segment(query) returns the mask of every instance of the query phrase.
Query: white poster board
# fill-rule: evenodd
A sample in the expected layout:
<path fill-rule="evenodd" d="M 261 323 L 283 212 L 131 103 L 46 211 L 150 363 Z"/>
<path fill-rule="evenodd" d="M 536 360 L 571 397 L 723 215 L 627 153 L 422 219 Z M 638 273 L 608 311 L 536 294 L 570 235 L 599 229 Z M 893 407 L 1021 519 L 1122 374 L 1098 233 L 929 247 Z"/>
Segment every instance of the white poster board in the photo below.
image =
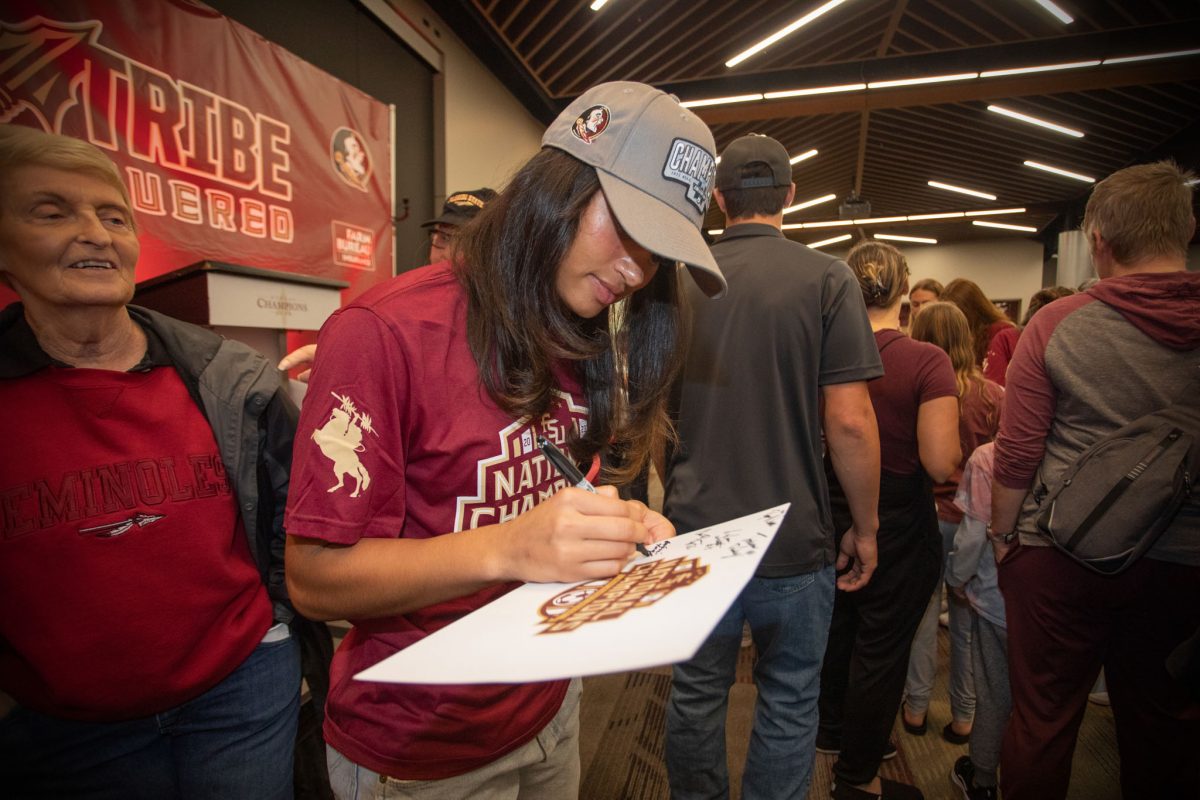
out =
<path fill-rule="evenodd" d="M 356 675 L 355 679 L 380 682 L 436 684 L 523 683 L 628 671 L 681 662 L 692 657 L 752 576 L 790 505 L 786 504 L 650 545 L 650 556 L 640 557 L 611 579 L 572 584 L 526 584 Z"/>

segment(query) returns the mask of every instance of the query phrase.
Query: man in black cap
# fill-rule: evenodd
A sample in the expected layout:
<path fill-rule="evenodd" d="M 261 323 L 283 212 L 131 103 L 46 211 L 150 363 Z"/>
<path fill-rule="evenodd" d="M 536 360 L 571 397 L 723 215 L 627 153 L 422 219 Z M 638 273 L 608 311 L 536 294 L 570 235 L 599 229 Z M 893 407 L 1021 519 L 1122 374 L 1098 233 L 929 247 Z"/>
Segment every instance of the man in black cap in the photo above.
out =
<path fill-rule="evenodd" d="M 494 189 L 486 188 L 452 193 L 447 199 L 440 216 L 422 223 L 421 227 L 429 229 L 430 245 L 427 263 L 432 264 L 447 260 L 452 256 L 454 237 L 460 227 L 475 217 L 485 204 L 498 194 Z M 287 371 L 310 364 L 315 360 L 316 344 L 306 344 L 287 354 L 277 365 L 278 369 Z M 295 376 L 302 382 L 307 382 L 311 371 L 307 369 Z"/>
<path fill-rule="evenodd" d="M 440 216 L 422 223 L 421 227 L 429 229 L 430 239 L 430 247 L 428 263 L 433 264 L 450 258 L 453 240 L 458 228 L 474 218 L 486 203 L 496 196 L 496 191 L 487 187 L 475 190 L 456 192 L 447 197 Z"/>
<path fill-rule="evenodd" d="M 781 231 L 783 210 L 795 196 L 785 147 L 770 137 L 751 135 L 736 139 L 724 152 L 716 173 L 716 199 L 729 224 L 711 250 L 728 282 L 728 295 L 717 303 L 695 302 L 692 338 L 679 389 L 678 446 L 669 457 L 665 474 L 665 513 L 678 530 L 693 530 L 790 500 L 791 508 L 757 572 L 693 659 L 676 666 L 668 710 L 666 756 L 673 799 L 728 796 L 724 724 L 745 622 L 749 624 L 758 653 L 755 672 L 758 700 L 742 785 L 746 800 L 804 800 L 810 781 L 818 719 L 819 679 L 834 600 L 835 570 L 849 569 L 835 583 L 848 592 L 865 586 L 874 569 L 879 471 L 878 433 L 866 383 L 883 372 L 857 282 L 845 262 L 786 239 Z M 837 551 L 822 459 L 822 426 L 836 473 L 849 498 L 854 524 Z"/>

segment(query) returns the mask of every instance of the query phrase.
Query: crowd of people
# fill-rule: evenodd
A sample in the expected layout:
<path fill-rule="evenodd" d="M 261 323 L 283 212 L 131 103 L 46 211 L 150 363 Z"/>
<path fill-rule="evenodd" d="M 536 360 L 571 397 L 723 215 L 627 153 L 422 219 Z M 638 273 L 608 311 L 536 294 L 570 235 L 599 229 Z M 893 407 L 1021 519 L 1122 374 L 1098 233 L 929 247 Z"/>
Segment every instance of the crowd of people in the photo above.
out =
<path fill-rule="evenodd" d="M 21 299 L 0 313 L 0 396 L 10 413 L 2 416 L 0 599 L 0 790 L 10 797 L 291 798 L 302 677 L 322 724 L 328 782 L 336 798 L 408 797 L 561 800 L 579 795 L 580 680 L 494 685 L 399 685 L 354 681 L 353 675 L 527 582 L 589 581 L 618 574 L 644 545 L 788 501 L 792 506 L 755 573 L 694 657 L 673 667 L 664 756 L 673 799 L 728 797 L 725 715 L 746 628 L 754 646 L 757 699 L 740 794 L 748 800 L 801 800 L 809 794 L 815 752 L 835 754 L 833 800 L 922 798 L 920 789 L 879 776 L 901 735 L 927 735 L 941 606 L 948 605 L 951 716 L 940 736 L 969 747 L 948 777 L 965 798 L 1064 798 L 1086 699 L 1102 667 L 1109 682 L 1125 798 L 1200 794 L 1200 497 L 1192 495 L 1143 557 L 1115 576 L 1097 574 L 1051 545 L 1037 523 L 1038 499 L 1093 442 L 1146 413 L 1196 396 L 1200 385 L 1200 273 L 1187 271 L 1194 177 L 1167 161 L 1125 168 L 1094 186 L 1082 224 L 1100 281 L 1086 290 L 1042 289 L 1018 326 L 970 279 L 913 281 L 903 252 L 879 241 L 858 242 L 843 260 L 786 239 L 781 220 L 796 191 L 786 149 L 768 136 L 739 136 L 718 156 L 709 128 L 669 94 L 623 81 L 592 87 L 558 115 L 535 154 L 502 189 L 454 193 L 431 228 L 430 265 L 401 274 L 336 311 L 316 345 L 281 364 L 314 363 L 303 408 L 293 406 L 277 369 L 249 347 L 132 304 L 139 238 L 127 191 L 113 163 L 89 143 L 11 125 L 0 128 L 0 277 Z M 566 487 L 551 469 L 516 487 L 488 476 L 541 458 L 539 436 L 564 448 L 600 490 Z M 664 482 L 662 514 L 629 494 L 653 468 Z M 711 197 L 728 219 L 711 248 L 699 231 Z M 324 621 L 352 622 L 335 653 Z"/>

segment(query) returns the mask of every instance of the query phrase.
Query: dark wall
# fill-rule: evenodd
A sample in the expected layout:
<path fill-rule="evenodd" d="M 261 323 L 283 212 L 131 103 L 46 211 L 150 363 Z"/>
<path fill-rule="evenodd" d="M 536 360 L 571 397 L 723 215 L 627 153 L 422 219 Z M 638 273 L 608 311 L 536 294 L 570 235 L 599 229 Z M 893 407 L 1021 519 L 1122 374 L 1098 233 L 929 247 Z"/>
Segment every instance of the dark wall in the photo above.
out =
<path fill-rule="evenodd" d="M 395 244 L 397 270 L 403 271 L 425 263 L 429 245 L 419 222 L 436 216 L 431 206 L 433 194 L 433 71 L 383 24 L 352 0 L 288 0 L 284 2 L 265 2 L 261 0 L 206 0 L 207 4 L 328 73 L 383 102 L 396 105 Z"/>

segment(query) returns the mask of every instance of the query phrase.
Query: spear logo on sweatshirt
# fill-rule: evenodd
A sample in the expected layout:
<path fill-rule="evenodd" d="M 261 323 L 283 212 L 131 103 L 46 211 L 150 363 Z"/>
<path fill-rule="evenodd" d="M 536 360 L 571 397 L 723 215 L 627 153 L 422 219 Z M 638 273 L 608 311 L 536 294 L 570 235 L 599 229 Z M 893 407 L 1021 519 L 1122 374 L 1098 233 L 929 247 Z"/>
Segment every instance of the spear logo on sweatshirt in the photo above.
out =
<path fill-rule="evenodd" d="M 347 395 L 340 395 L 331 392 L 332 396 L 339 401 L 339 405 L 332 409 L 328 420 L 323 427 L 314 431 L 311 436 L 325 456 L 333 462 L 333 469 L 337 482 L 326 491 L 332 493 L 345 487 L 345 479 L 348 475 L 356 481 L 355 486 L 349 497 L 358 498 L 370 485 L 370 475 L 357 454 L 365 452 L 364 433 L 376 435 L 370 415 L 360 412 L 352 399 Z"/>

